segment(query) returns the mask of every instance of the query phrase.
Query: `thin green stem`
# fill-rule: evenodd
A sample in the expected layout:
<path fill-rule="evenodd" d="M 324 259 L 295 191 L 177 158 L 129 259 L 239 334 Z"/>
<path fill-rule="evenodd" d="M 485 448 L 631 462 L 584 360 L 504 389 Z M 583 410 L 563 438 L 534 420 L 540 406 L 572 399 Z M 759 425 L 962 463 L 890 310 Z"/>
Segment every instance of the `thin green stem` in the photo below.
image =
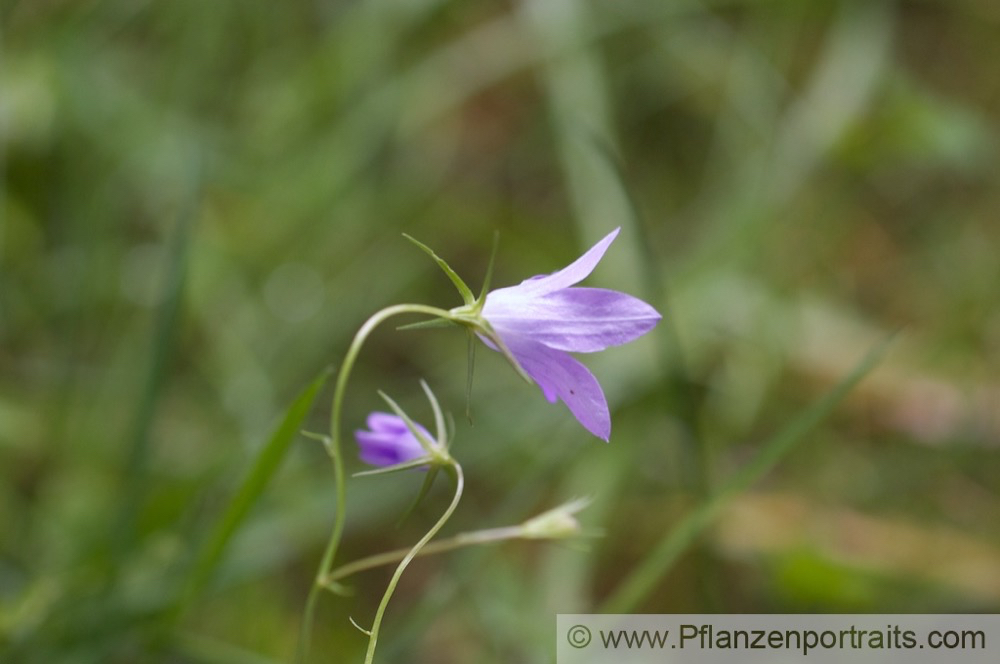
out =
<path fill-rule="evenodd" d="M 447 468 L 452 475 L 455 482 L 455 493 L 450 504 L 440 518 L 431 528 L 413 547 L 399 563 L 390 581 L 377 610 L 369 636 L 369 643 L 364 664 L 372 664 L 381 624 L 387 605 L 393 594 L 404 571 L 409 564 L 438 532 L 445 524 L 454 512 L 461 498 L 464 488 L 464 476 L 460 465 L 453 460 Z"/>
<path fill-rule="evenodd" d="M 315 609 L 319 593 L 324 587 L 322 582 L 329 574 L 342 536 L 346 517 L 346 497 L 345 474 L 340 442 L 340 434 L 343 402 L 350 373 L 363 345 L 374 329 L 391 317 L 404 314 L 422 314 L 451 320 L 452 316 L 448 311 L 439 308 L 416 304 L 401 304 L 388 307 L 372 315 L 361 327 L 355 335 L 339 370 L 332 403 L 328 451 L 332 461 L 336 488 L 336 502 L 334 524 L 315 579 L 306 602 L 296 661 L 301 664 L 307 661 L 311 634 L 315 616 Z"/>
<path fill-rule="evenodd" d="M 497 543 L 522 538 L 524 534 L 523 524 L 461 533 L 452 537 L 428 543 L 418 552 L 417 557 L 440 554 L 470 546 Z M 348 577 L 360 572 L 398 562 L 403 559 L 411 549 L 403 548 L 366 557 L 341 566 L 333 570 L 322 582 L 328 589 L 341 579 Z"/>

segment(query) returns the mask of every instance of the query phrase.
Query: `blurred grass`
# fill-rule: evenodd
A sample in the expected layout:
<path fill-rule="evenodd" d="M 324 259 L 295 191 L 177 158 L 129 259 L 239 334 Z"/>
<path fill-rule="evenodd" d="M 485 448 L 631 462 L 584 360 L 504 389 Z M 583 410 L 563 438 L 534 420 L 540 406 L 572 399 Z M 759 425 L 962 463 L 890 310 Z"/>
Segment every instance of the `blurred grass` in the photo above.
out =
<path fill-rule="evenodd" d="M 287 661 L 332 512 L 333 491 L 324 452 L 310 440 L 297 442 L 224 556 L 217 582 L 167 634 L 162 610 L 197 542 L 215 526 L 240 478 L 295 395 L 321 367 L 337 363 L 357 325 L 378 308 L 401 301 L 458 305 L 447 280 L 400 236 L 405 231 L 428 243 L 475 288 L 482 277 L 494 228 L 502 231 L 496 285 L 557 269 L 616 225 L 623 233 L 588 284 L 631 291 L 664 310 L 671 322 L 637 344 L 586 358 L 616 411 L 611 445 L 591 441 L 562 407 L 548 406 L 495 356 L 479 353 L 471 427 L 460 416 L 455 452 L 469 472 L 469 490 L 449 531 L 507 524 L 576 494 L 595 496 L 582 521 L 607 533 L 587 551 L 519 544 L 450 554 L 414 564 L 387 616 L 383 661 L 548 662 L 554 613 L 593 610 L 716 487 L 848 372 L 861 353 L 890 329 L 905 330 L 890 356 L 796 452 L 720 514 L 720 522 L 647 593 L 643 611 L 997 611 L 1000 606 L 1000 382 L 1000 245 L 998 165 L 1000 13 L 988 2 L 588 2 L 564 0 L 510 2 L 146 3 L 10 1 L 0 7 L 0 658 L 14 662 Z M 349 427 L 359 424 L 381 388 L 422 414 L 421 376 L 459 417 L 464 408 L 465 340 L 461 332 L 384 330 L 362 354 L 344 413 Z M 407 525 L 392 527 L 421 478 L 371 478 L 351 482 L 344 560 L 415 541 L 446 498 L 436 493 Z M 314 650 L 360 661 L 364 641 L 346 619 L 370 617 L 387 577 L 375 570 L 356 579 L 353 598 L 323 598 Z M 188 218 L 185 260 L 170 247 Z M 322 397 L 307 428 L 322 430 L 327 412 Z M 111 556 L 116 523 L 124 524 L 120 554 Z"/>

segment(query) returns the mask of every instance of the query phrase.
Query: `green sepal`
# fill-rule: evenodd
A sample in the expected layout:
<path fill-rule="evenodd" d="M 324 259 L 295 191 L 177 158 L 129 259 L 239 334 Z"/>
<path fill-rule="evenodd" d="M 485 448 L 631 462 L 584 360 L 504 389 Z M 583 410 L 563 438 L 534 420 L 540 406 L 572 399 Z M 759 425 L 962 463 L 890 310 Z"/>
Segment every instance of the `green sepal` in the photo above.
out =
<path fill-rule="evenodd" d="M 466 305 L 473 305 L 476 300 L 471 290 L 450 266 L 431 249 L 408 234 L 404 233 L 403 236 L 421 249 L 431 257 L 445 273 L 457 288 Z"/>
<path fill-rule="evenodd" d="M 401 330 L 428 329 L 435 328 L 452 327 L 458 325 L 454 322 L 443 318 L 434 318 L 426 320 L 398 326 L 394 329 Z"/>
<path fill-rule="evenodd" d="M 455 420 L 452 414 L 449 412 L 446 416 L 446 433 L 445 446 L 449 451 L 456 434 L 456 427 Z"/>
<path fill-rule="evenodd" d="M 327 435 L 303 430 L 300 432 L 302 436 L 314 440 L 321 442 L 328 453 L 328 454 L 333 455 L 332 439 Z"/>
<path fill-rule="evenodd" d="M 432 466 L 427 473 L 420 490 L 414 500 L 397 522 L 397 528 L 401 526 L 413 513 L 429 492 L 436 478 L 440 467 Z"/>
<path fill-rule="evenodd" d="M 479 296 L 476 301 L 476 305 L 481 309 L 485 302 L 488 293 L 492 278 L 495 260 L 498 251 L 499 239 L 499 230 L 494 231 L 492 248 L 482 288 Z"/>
<path fill-rule="evenodd" d="M 434 465 L 434 459 L 428 455 L 402 463 L 370 470 L 357 472 L 352 475 L 354 477 L 364 477 L 388 474 Z"/>
<path fill-rule="evenodd" d="M 496 332 L 492 328 L 489 323 L 484 320 L 480 326 L 483 333 L 496 347 L 504 356 L 520 376 L 529 384 L 534 384 L 535 381 L 531 378 Z"/>
<path fill-rule="evenodd" d="M 378 393 L 389 406 L 397 416 L 403 419 L 409 430 L 414 436 L 427 454 L 427 456 L 433 460 L 436 455 L 436 451 L 435 443 L 427 439 L 425 435 L 420 431 L 415 423 L 400 407 L 394 400 L 379 389 Z"/>
<path fill-rule="evenodd" d="M 472 394 L 475 360 L 476 342 L 474 333 L 470 327 L 468 333 L 467 369 L 466 400 L 466 417 L 469 423 L 473 424 L 472 409 Z"/>
<path fill-rule="evenodd" d="M 425 380 L 421 379 L 420 384 L 430 403 L 435 421 L 435 432 L 436 438 L 439 444 L 446 440 L 446 435 L 444 417 L 438 401 Z"/>
<path fill-rule="evenodd" d="M 355 590 L 336 581 L 323 581 L 321 584 L 325 589 L 341 597 L 350 597 L 355 594 Z"/>

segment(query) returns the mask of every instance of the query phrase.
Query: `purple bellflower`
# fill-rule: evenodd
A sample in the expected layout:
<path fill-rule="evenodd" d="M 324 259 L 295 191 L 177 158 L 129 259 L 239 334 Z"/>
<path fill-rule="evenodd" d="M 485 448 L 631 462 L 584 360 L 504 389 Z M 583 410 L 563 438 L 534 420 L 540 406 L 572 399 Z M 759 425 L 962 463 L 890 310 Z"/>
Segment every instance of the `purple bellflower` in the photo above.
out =
<path fill-rule="evenodd" d="M 591 273 L 619 232 L 620 228 L 610 233 L 570 265 L 552 274 L 532 277 L 515 286 L 493 290 L 487 294 L 481 312 L 482 317 L 527 375 L 536 382 L 549 402 L 563 401 L 579 422 L 594 435 L 608 442 L 611 426 L 609 410 L 602 388 L 589 370 L 568 353 L 589 353 L 633 341 L 651 330 L 662 316 L 648 304 L 630 295 L 612 290 L 574 286 Z M 484 342 L 494 350 L 501 350 L 487 336 L 480 334 Z"/>
<path fill-rule="evenodd" d="M 368 430 L 355 430 L 355 437 L 360 449 L 360 458 L 363 462 L 377 466 L 394 466 L 427 456 L 427 452 L 402 417 L 382 412 L 372 412 L 367 419 Z M 434 437 L 421 425 L 414 423 L 414 427 L 428 441 L 435 441 Z"/>

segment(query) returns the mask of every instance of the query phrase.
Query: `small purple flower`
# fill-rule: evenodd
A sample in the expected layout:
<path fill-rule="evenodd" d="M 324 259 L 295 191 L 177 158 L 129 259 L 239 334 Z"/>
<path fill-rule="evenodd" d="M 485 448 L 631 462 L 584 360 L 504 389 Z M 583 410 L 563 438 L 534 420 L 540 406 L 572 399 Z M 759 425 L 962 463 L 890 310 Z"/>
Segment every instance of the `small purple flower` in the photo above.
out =
<path fill-rule="evenodd" d="M 407 462 L 428 455 L 423 447 L 401 417 L 383 412 L 372 412 L 367 419 L 368 430 L 355 430 L 355 437 L 360 449 L 360 459 L 366 463 L 378 466 L 391 466 Z M 413 423 L 417 430 L 431 442 L 436 439 L 421 425 Z"/>
<path fill-rule="evenodd" d="M 630 342 L 650 331 L 662 317 L 648 304 L 627 294 L 605 289 L 573 287 L 592 272 L 621 229 L 616 229 L 568 266 L 552 274 L 532 277 L 515 286 L 493 290 L 487 296 L 482 311 L 482 316 L 528 375 L 537 383 L 549 401 L 562 400 L 582 425 L 596 436 L 609 441 L 611 425 L 608 405 L 599 383 L 586 367 L 571 356 L 569 352 L 587 353 Z M 496 345 L 483 337 L 488 346 L 496 350 Z"/>

